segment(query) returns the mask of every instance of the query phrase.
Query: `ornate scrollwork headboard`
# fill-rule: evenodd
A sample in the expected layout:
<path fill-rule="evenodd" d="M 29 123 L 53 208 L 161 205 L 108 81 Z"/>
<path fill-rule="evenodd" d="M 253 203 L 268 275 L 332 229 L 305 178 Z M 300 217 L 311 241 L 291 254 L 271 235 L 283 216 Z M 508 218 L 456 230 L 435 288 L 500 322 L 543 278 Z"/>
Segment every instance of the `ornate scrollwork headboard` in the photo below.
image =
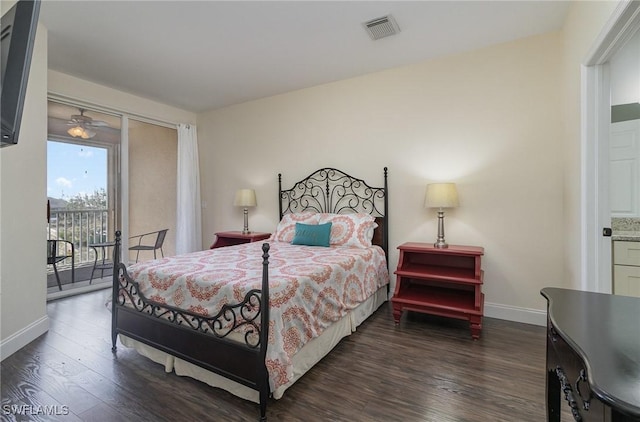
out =
<path fill-rule="evenodd" d="M 387 167 L 384 167 L 384 187 L 372 187 L 363 180 L 353 177 L 339 170 L 332 168 L 324 168 L 317 170 L 305 178 L 295 183 L 291 189 L 282 190 L 282 174 L 278 174 L 279 192 L 279 213 L 280 219 L 286 214 L 311 210 L 320 213 L 334 213 L 339 214 L 360 212 L 370 214 L 375 217 L 378 227 L 374 233 L 373 243 L 382 247 L 388 255 L 388 204 Z"/>

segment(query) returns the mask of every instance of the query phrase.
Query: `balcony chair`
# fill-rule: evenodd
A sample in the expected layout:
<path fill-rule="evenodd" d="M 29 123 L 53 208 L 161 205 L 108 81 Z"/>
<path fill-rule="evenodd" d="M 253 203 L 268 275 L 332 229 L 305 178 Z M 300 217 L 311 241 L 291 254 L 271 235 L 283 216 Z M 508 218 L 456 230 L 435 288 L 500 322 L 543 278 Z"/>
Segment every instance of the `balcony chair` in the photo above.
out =
<path fill-rule="evenodd" d="M 114 261 L 107 258 L 108 254 L 107 252 L 108 248 L 115 246 L 115 242 L 111 241 L 89 244 L 88 247 L 92 248 L 94 253 L 94 261 L 89 282 L 91 285 L 95 272 L 100 269 L 101 273 L 100 278 L 102 279 L 104 276 L 104 270 L 113 270 Z M 102 253 L 98 254 L 98 249 L 100 249 Z M 101 257 L 101 262 L 98 262 L 100 255 Z"/>
<path fill-rule="evenodd" d="M 138 262 L 139 256 L 139 251 L 153 251 L 154 255 L 154 259 L 156 259 L 156 252 L 159 248 L 163 258 L 164 256 L 162 246 L 166 236 L 168 229 L 164 229 L 157 231 L 151 232 L 139 235 L 131 236 L 128 240 L 138 239 L 137 244 L 129 247 L 129 251 L 136 251 L 136 262 Z M 144 240 L 147 240 L 155 235 L 155 244 L 142 244 L 143 238 L 148 238 Z M 134 241 L 129 243 L 135 243 Z"/>
<path fill-rule="evenodd" d="M 71 258 L 71 283 L 75 282 L 75 256 L 74 244 L 70 241 L 64 240 L 47 240 L 47 265 L 52 265 L 53 267 L 59 289 L 62 290 L 61 283 L 57 267 L 58 263 L 66 259 Z"/>

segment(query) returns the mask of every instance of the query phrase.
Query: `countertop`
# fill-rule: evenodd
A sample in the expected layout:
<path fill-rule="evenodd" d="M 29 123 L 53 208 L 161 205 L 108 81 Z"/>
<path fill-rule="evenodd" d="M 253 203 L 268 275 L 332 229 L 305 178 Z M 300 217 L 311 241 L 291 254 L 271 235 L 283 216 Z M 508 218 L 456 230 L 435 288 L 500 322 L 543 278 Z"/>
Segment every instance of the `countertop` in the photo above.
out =
<path fill-rule="evenodd" d="M 640 231 L 620 231 L 614 230 L 612 233 L 612 240 L 615 241 L 629 241 L 640 242 Z"/>

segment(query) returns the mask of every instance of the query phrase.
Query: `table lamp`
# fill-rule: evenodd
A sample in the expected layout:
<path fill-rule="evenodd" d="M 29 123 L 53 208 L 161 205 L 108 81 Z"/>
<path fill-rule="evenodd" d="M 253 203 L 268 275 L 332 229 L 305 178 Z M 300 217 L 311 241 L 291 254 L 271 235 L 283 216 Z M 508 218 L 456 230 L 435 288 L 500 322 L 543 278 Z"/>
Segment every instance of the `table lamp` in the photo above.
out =
<path fill-rule="evenodd" d="M 434 244 L 434 247 L 439 248 L 447 248 L 448 244 L 445 242 L 444 231 L 444 208 L 454 208 L 459 206 L 459 201 L 455 183 L 435 183 L 433 184 L 428 184 L 427 187 L 425 199 L 425 208 L 438 208 L 438 231 L 437 240 Z"/>
<path fill-rule="evenodd" d="M 248 227 L 248 207 L 254 207 L 257 205 L 256 198 L 255 190 L 251 189 L 240 189 L 235 193 L 234 206 L 245 208 L 244 209 L 244 228 L 242 232 L 243 234 L 247 234 L 251 233 Z"/>

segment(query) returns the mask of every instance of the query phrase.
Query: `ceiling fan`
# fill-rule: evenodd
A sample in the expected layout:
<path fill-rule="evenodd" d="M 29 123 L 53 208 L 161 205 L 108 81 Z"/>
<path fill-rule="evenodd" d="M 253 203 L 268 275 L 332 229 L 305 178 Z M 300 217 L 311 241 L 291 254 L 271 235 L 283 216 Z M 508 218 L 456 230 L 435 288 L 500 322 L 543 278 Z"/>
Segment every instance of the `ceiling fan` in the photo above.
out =
<path fill-rule="evenodd" d="M 97 133 L 90 128 L 101 127 L 107 127 L 110 125 L 106 122 L 101 120 L 95 120 L 89 116 L 84 115 L 85 109 L 79 108 L 80 114 L 72 115 L 70 119 L 66 124 L 72 126 L 67 132 L 70 135 L 74 137 L 80 137 L 84 139 L 88 139 L 94 137 Z"/>

